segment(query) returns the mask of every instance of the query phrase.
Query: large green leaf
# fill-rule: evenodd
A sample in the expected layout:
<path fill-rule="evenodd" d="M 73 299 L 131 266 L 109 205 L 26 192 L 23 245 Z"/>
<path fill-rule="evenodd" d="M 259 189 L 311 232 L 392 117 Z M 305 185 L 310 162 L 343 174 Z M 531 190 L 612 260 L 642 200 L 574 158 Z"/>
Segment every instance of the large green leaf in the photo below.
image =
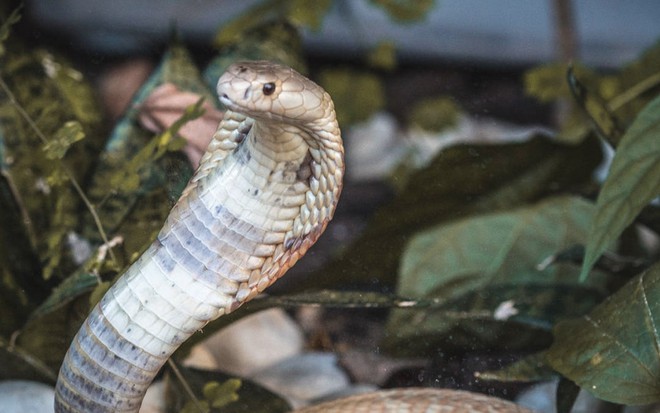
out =
<path fill-rule="evenodd" d="M 614 242 L 622 232 L 648 203 L 660 194 L 660 95 L 644 108 L 622 138 L 611 165 L 610 171 L 597 200 L 595 215 L 591 224 L 581 277 L 586 277 L 593 265 L 608 245 Z"/>
<path fill-rule="evenodd" d="M 299 289 L 336 288 L 340 285 L 353 284 L 372 284 L 376 280 L 387 285 L 394 285 L 402 249 L 407 241 L 414 233 L 442 222 L 483 212 L 510 209 L 539 199 L 550 192 L 577 186 L 591 179 L 591 173 L 601 160 L 600 150 L 596 141 L 588 140 L 577 146 L 562 145 L 540 137 L 527 142 L 501 145 L 461 145 L 449 148 L 439 153 L 429 165 L 411 175 L 405 188 L 389 203 L 376 212 L 364 232 L 340 257 L 298 284 Z"/>
<path fill-rule="evenodd" d="M 599 398 L 617 403 L 634 405 L 651 403 L 660 401 L 660 321 L 660 264 L 657 264 L 628 282 L 625 286 L 588 314 L 580 318 L 562 322 L 555 328 L 555 340 L 547 354 L 547 360 L 553 368 Z"/>
<path fill-rule="evenodd" d="M 545 268 L 539 268 L 539 264 L 547 257 L 572 245 L 584 242 L 593 206 L 588 201 L 572 197 L 557 197 L 526 207 L 511 211 L 478 216 L 439 226 L 412 237 L 404 253 L 397 292 L 400 296 L 416 298 L 433 299 L 446 305 L 442 308 L 425 311 L 413 310 L 401 310 L 393 311 L 388 324 L 389 344 L 394 350 L 401 347 L 406 354 L 435 350 L 438 345 L 452 336 L 453 345 L 460 347 L 457 336 L 477 338 L 471 345 L 485 344 L 489 346 L 524 347 L 526 343 L 535 342 L 534 337 L 524 335 L 525 325 L 535 332 L 542 330 L 548 331 L 556 320 L 584 313 L 604 297 L 603 280 L 594 278 L 589 285 L 580 285 L 578 280 L 579 268 L 571 263 L 557 263 Z M 448 310 L 461 312 L 469 316 L 459 318 L 447 316 Z M 515 334 L 511 334 L 512 323 L 516 323 Z"/>

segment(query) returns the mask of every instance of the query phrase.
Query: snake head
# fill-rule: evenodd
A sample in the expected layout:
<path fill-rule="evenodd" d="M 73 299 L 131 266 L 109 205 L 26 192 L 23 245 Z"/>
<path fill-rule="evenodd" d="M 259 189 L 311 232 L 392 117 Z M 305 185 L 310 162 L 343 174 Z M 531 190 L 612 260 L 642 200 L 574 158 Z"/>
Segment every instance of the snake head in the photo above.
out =
<path fill-rule="evenodd" d="M 220 100 L 228 109 L 256 119 L 268 119 L 300 125 L 311 124 L 318 124 L 323 122 L 334 121 L 334 107 L 330 96 L 319 86 L 291 68 L 267 61 L 242 61 L 230 65 L 218 81 L 217 91 Z"/>

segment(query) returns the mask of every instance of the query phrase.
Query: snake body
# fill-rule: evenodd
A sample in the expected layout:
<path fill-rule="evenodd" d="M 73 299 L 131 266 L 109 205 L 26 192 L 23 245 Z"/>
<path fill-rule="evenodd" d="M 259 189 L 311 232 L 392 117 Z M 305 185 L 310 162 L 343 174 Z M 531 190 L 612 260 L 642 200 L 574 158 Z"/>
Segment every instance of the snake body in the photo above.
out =
<path fill-rule="evenodd" d="M 312 406 L 295 411 L 295 413 L 445 413 L 534 413 L 529 410 L 511 402 L 481 394 L 455 390 L 431 388 L 403 388 L 379 391 L 365 394 L 360 394 Z"/>
<path fill-rule="evenodd" d="M 147 388 L 163 364 L 186 339 L 209 322 L 233 310 L 262 291 L 288 270 L 318 238 L 333 215 L 341 191 L 344 169 L 343 146 L 332 100 L 322 88 L 290 68 L 263 61 L 251 61 L 232 64 L 218 80 L 218 97 L 228 109 L 194 176 L 173 208 L 156 239 L 134 264 L 130 266 L 93 309 L 73 340 L 61 367 L 56 387 L 55 412 L 137 412 Z"/>

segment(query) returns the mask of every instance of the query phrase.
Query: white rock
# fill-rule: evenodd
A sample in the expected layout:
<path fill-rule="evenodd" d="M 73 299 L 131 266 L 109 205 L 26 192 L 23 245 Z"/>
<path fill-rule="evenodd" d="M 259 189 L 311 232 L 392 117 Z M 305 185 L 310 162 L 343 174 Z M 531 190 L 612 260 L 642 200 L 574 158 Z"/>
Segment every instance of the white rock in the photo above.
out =
<path fill-rule="evenodd" d="M 165 385 L 163 381 L 155 382 L 148 388 L 138 413 L 162 413 L 166 412 L 165 393 Z"/>
<path fill-rule="evenodd" d="M 345 135 L 347 170 L 353 180 L 365 180 L 380 179 L 387 175 L 406 153 L 406 146 L 401 138 L 397 121 L 391 114 L 384 112 L 378 112 L 365 122 L 353 126 Z"/>
<path fill-rule="evenodd" d="M 427 164 L 437 152 L 445 148 L 462 143 L 474 144 L 519 142 L 524 141 L 539 133 L 552 136 L 553 132 L 545 128 L 534 126 L 520 126 L 489 118 L 479 118 L 461 115 L 454 127 L 439 132 L 430 132 L 414 126 L 402 131 L 393 115 L 379 111 L 364 123 L 353 126 L 345 135 L 348 169 L 352 179 L 361 180 L 383 179 L 388 176 L 399 163 L 405 160 L 411 167 L 418 168 Z"/>
<path fill-rule="evenodd" d="M 230 374 L 241 376 L 248 376 L 251 372 L 265 368 L 297 354 L 302 351 L 304 343 L 303 333 L 297 324 L 282 309 L 269 309 L 244 318 L 219 332 L 208 339 L 203 344 L 213 355 L 217 361 L 220 369 Z"/>
<path fill-rule="evenodd" d="M 41 383 L 29 381 L 14 380 L 0 382 L 0 410 L 4 413 L 49 413 L 54 412 L 54 390 L 51 386 Z"/>
<path fill-rule="evenodd" d="M 311 352 L 292 357 L 266 369 L 254 373 L 250 378 L 254 381 L 287 399 L 294 409 L 309 404 L 309 402 L 344 390 L 350 386 L 350 381 L 344 371 L 338 367 L 336 355 L 330 353 Z"/>
<path fill-rule="evenodd" d="M 219 365 L 214 355 L 208 347 L 202 343 L 199 345 L 197 345 L 192 348 L 190 353 L 183 362 L 182 364 L 187 367 L 192 367 L 205 370 L 219 370 Z"/>

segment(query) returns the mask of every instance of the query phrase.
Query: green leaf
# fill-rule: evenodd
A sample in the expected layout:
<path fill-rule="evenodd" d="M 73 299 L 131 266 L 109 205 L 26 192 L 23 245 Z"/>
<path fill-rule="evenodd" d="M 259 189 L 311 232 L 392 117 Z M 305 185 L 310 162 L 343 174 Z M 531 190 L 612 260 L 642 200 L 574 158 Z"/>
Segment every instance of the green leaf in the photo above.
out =
<path fill-rule="evenodd" d="M 381 7 L 386 11 L 393 20 L 403 23 L 411 23 L 424 18 L 435 5 L 435 0 L 370 0 L 375 5 Z"/>
<path fill-rule="evenodd" d="M 0 27 L 0 57 L 5 54 L 5 50 L 4 43 L 9 36 L 11 31 L 11 27 L 20 21 L 21 17 L 20 10 L 21 12 L 22 5 L 19 5 L 16 9 L 15 8 L 6 20 L 4 21 Z"/>
<path fill-rule="evenodd" d="M 409 123 L 417 127 L 433 132 L 440 132 L 444 130 L 455 126 L 459 119 L 461 113 L 461 109 L 452 97 L 445 96 L 423 99 L 414 105 L 411 110 L 409 116 Z"/>
<path fill-rule="evenodd" d="M 136 94 L 128 110 L 115 127 L 101 155 L 88 192 L 91 203 L 96 204 L 101 221 L 108 232 L 122 232 L 126 241 L 124 247 L 129 257 L 144 246 L 160 228 L 171 207 L 192 174 L 192 168 L 180 153 L 168 152 L 179 144 L 173 133 L 181 124 L 157 137 L 140 126 L 138 119 L 140 106 L 155 88 L 165 83 L 173 83 L 179 90 L 193 92 L 210 101 L 212 96 L 187 50 L 181 44 L 173 44 L 163 57 L 160 64 Z M 91 216 L 86 216 L 83 234 L 92 240 L 100 241 Z M 190 112 L 182 122 L 193 117 Z"/>
<path fill-rule="evenodd" d="M 481 380 L 489 380 L 503 382 L 527 382 L 548 381 L 555 378 L 557 374 L 545 361 L 545 352 L 534 353 L 508 365 L 503 368 L 496 370 L 475 373 L 475 377 Z"/>
<path fill-rule="evenodd" d="M 309 27 L 310 29 L 318 31 L 322 27 L 323 20 L 333 2 L 332 0 L 318 0 L 314 2 L 314 6 L 310 8 L 309 0 L 290 0 L 288 3 L 288 16 L 294 24 Z"/>
<path fill-rule="evenodd" d="M 83 294 L 91 291 L 100 283 L 99 276 L 85 272 L 79 272 L 69 277 L 68 277 L 53 290 L 48 298 L 42 302 L 36 310 L 30 315 L 30 319 L 36 319 L 59 309 L 66 305 Z"/>
<path fill-rule="evenodd" d="M 387 71 L 391 71 L 395 69 L 397 64 L 396 49 L 395 43 L 391 41 L 382 41 L 377 44 L 375 48 L 371 50 L 367 56 L 367 64 L 373 68 L 385 70 Z"/>
<path fill-rule="evenodd" d="M 385 94 L 383 85 L 379 77 L 372 73 L 347 68 L 324 69 L 319 75 L 319 82 L 333 98 L 338 121 L 341 125 L 345 126 L 368 119 L 371 115 L 385 106 Z"/>
<path fill-rule="evenodd" d="M 580 285 L 578 281 L 579 267 L 566 263 L 558 263 L 540 270 L 539 264 L 547 257 L 573 244 L 584 242 L 593 205 L 581 199 L 570 197 L 557 197 L 526 207 L 507 212 L 482 215 L 439 226 L 413 236 L 403 255 L 397 292 L 401 296 L 436 300 L 446 304 L 445 309 L 484 315 L 475 319 L 474 326 L 469 325 L 469 319 L 449 319 L 442 310 L 432 309 L 428 311 L 397 310 L 392 312 L 388 324 L 388 348 L 402 348 L 405 354 L 433 351 L 437 344 L 452 335 L 455 346 L 459 346 L 455 331 L 459 329 L 487 346 L 523 347 L 537 337 L 525 337 L 525 324 L 534 332 L 542 329 L 549 330 L 556 320 L 585 313 L 604 296 L 603 280 L 592 280 L 592 285 Z M 509 334 L 506 321 L 518 322 L 516 342 L 503 339 Z"/>
<path fill-rule="evenodd" d="M 74 116 L 84 124 L 96 124 L 102 120 L 102 113 L 97 103 L 95 94 L 93 90 L 89 85 L 82 81 L 84 78 L 83 74 L 70 65 L 66 61 L 62 61 L 50 53 L 43 51 L 38 54 L 42 65 L 47 76 L 52 79 L 54 85 L 60 94 L 70 106 L 70 109 Z M 94 145 L 94 149 L 100 149 L 99 145 Z"/>
<path fill-rule="evenodd" d="M 140 188 L 141 180 L 141 169 L 148 168 L 154 163 L 159 160 L 169 151 L 179 151 L 185 144 L 185 140 L 181 138 L 177 135 L 179 130 L 188 122 L 198 118 L 205 112 L 202 106 L 204 99 L 200 98 L 195 104 L 187 107 L 183 114 L 166 130 L 153 138 L 146 144 L 120 169 L 114 172 L 109 179 L 112 186 L 120 194 L 131 194 Z"/>
<path fill-rule="evenodd" d="M 238 40 L 244 32 L 258 26 L 267 20 L 280 17 L 284 14 L 284 7 L 287 0 L 266 0 L 259 3 L 228 23 L 221 27 L 219 31 L 217 32 L 213 41 L 213 45 L 217 48 L 222 48 Z"/>
<path fill-rule="evenodd" d="M 504 210 L 538 200 L 549 192 L 575 187 L 590 179 L 592 171 L 600 163 L 600 149 L 596 140 L 588 140 L 577 146 L 563 145 L 538 137 L 527 142 L 501 145 L 460 145 L 448 148 L 437 155 L 427 166 L 411 175 L 405 188 L 390 202 L 375 213 L 362 235 L 346 248 L 341 256 L 298 284 L 297 290 L 327 288 L 336 289 L 343 285 L 370 284 L 377 282 L 387 285 L 394 284 L 403 247 L 409 238 L 416 232 L 440 223 L 482 212 Z"/>
<path fill-rule="evenodd" d="M 660 194 L 660 95 L 645 107 L 622 138 L 616 152 L 608 175 L 597 200 L 595 213 L 590 228 L 581 277 L 585 279 L 596 261 L 603 251 L 618 238 L 623 231 L 649 202 Z"/>
<path fill-rule="evenodd" d="M 46 144 L 45 144 L 43 149 L 46 153 L 46 157 L 50 159 L 62 159 L 71 145 L 85 138 L 83 127 L 78 121 L 68 121 L 58 129 L 51 140 Z"/>
<path fill-rule="evenodd" d="M 569 67 L 567 74 L 568 83 L 575 98 L 585 112 L 598 133 L 602 138 L 614 145 L 619 142 L 622 132 L 618 120 L 612 112 L 603 97 L 593 90 L 589 90 L 576 76 L 572 67 Z"/>
<path fill-rule="evenodd" d="M 652 403 L 660 401 L 660 338 L 658 332 L 660 326 L 660 264 L 656 264 L 630 281 L 621 289 L 588 314 L 580 318 L 559 323 L 555 329 L 555 339 L 547 354 L 547 360 L 552 367 L 600 399 L 622 404 L 635 405 Z"/>
<path fill-rule="evenodd" d="M 552 63 L 535 67 L 525 72 L 524 77 L 524 82 L 525 92 L 529 95 L 543 102 L 551 102 L 561 98 L 567 98 L 571 97 L 571 92 L 566 77 L 568 66 L 563 63 Z M 597 74 L 592 70 L 581 65 L 574 65 L 572 68 L 574 75 L 580 78 L 589 90 L 597 87 Z"/>
<path fill-rule="evenodd" d="M 240 60 L 267 60 L 279 63 L 293 68 L 303 74 L 307 72 L 305 61 L 303 55 L 302 39 L 299 30 L 286 19 L 268 20 L 253 27 L 239 27 L 241 31 L 237 33 L 235 39 L 227 43 L 211 61 L 203 72 L 204 79 L 209 88 L 215 92 L 218 80 L 230 64 Z M 217 98 L 214 103 L 219 106 Z"/>
<path fill-rule="evenodd" d="M 222 48 L 239 42 L 246 32 L 250 32 L 259 27 L 277 21 L 287 20 L 298 26 L 303 26 L 315 30 L 320 29 L 324 18 L 333 2 L 329 0 L 319 0 L 314 2 L 314 6 L 310 7 L 309 0 L 266 0 L 259 3 L 225 25 L 216 33 L 213 44 L 216 48 Z"/>
<path fill-rule="evenodd" d="M 222 384 L 216 381 L 213 381 L 206 384 L 203 389 L 203 393 L 205 397 L 210 403 L 213 408 L 220 408 L 233 402 L 238 400 L 239 396 L 237 392 L 241 386 L 241 380 L 237 379 L 229 379 L 222 383 Z"/>

